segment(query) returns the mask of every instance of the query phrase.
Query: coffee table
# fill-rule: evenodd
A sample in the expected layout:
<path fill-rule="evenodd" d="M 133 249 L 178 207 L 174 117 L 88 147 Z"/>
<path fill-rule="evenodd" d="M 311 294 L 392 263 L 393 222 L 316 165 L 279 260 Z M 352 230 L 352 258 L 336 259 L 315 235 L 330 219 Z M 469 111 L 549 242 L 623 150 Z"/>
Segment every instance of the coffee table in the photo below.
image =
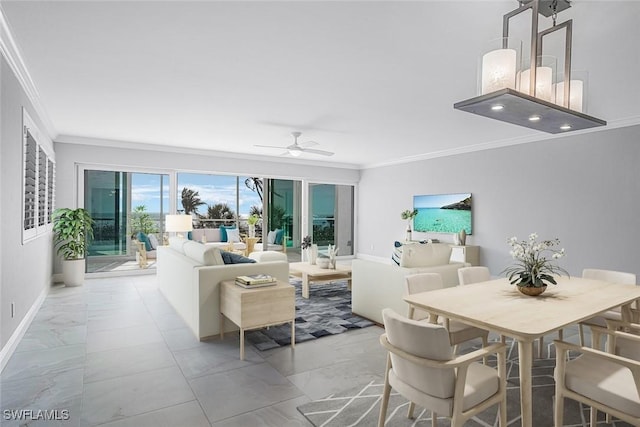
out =
<path fill-rule="evenodd" d="M 298 262 L 289 264 L 290 275 L 302 278 L 302 297 L 308 299 L 309 297 L 309 286 L 311 282 L 329 282 L 347 279 L 349 289 L 351 289 L 351 266 L 349 265 L 337 264 L 335 269 L 323 269 L 314 264 L 310 264 L 307 262 Z"/>

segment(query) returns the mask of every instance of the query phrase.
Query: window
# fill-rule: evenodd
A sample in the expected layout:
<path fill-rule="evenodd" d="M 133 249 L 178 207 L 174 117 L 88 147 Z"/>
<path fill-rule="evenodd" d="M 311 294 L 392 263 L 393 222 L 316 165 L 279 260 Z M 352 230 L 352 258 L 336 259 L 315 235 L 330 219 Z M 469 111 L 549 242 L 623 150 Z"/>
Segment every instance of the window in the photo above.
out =
<path fill-rule="evenodd" d="M 50 143 L 48 147 L 44 145 L 49 140 L 42 137 L 35 124 L 28 114 L 23 109 L 23 243 L 30 240 L 51 229 L 54 200 L 55 164 L 48 154 Z"/>

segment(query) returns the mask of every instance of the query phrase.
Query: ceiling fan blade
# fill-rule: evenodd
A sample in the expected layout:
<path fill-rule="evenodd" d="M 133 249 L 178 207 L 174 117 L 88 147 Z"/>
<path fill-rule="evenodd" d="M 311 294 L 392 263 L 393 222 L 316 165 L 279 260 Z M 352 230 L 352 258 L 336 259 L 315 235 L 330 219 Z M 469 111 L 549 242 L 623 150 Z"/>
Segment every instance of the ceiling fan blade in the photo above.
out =
<path fill-rule="evenodd" d="M 255 147 L 272 148 L 285 149 L 289 147 L 280 146 L 266 145 L 264 145 L 254 144 Z"/>
<path fill-rule="evenodd" d="M 327 156 L 331 156 L 335 154 L 332 152 L 322 150 L 312 149 L 306 149 L 306 148 L 302 150 L 304 152 L 321 155 Z"/>
<path fill-rule="evenodd" d="M 304 142 L 299 142 L 298 145 L 303 148 L 312 147 L 318 145 L 319 145 L 319 143 L 314 141 L 306 141 Z"/>

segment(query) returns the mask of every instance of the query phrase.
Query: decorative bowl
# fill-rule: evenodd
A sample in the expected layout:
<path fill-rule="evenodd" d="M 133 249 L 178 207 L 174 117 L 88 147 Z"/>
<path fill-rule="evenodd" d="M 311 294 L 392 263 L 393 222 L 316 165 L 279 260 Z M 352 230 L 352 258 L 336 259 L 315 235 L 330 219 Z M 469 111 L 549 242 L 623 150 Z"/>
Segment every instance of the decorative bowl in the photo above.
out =
<path fill-rule="evenodd" d="M 316 264 L 317 264 L 319 268 L 326 269 L 328 269 L 330 264 L 330 260 L 329 258 L 319 257 L 316 260 Z"/>

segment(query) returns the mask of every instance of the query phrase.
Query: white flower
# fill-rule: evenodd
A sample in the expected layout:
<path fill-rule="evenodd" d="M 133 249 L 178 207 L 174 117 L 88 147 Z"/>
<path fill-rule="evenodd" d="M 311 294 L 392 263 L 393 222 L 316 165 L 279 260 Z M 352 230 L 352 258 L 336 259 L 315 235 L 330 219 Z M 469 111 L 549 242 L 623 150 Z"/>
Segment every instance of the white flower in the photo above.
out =
<path fill-rule="evenodd" d="M 506 241 L 510 244 L 513 245 L 513 244 L 517 243 L 517 237 L 514 236 L 510 238 Z"/>
<path fill-rule="evenodd" d="M 537 233 L 531 233 L 529 237 L 530 242 L 531 241 L 535 241 L 538 237 Z"/>

